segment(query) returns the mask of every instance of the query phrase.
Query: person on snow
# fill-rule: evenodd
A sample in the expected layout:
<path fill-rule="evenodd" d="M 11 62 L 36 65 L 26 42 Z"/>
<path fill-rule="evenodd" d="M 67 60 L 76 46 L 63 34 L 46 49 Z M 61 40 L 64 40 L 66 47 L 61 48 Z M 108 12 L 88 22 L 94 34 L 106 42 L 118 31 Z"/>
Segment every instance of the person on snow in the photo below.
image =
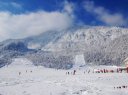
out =
<path fill-rule="evenodd" d="M 19 72 L 19 75 L 21 75 L 21 72 Z"/>
<path fill-rule="evenodd" d="M 74 70 L 73 73 L 74 76 L 76 74 L 76 70 Z"/>

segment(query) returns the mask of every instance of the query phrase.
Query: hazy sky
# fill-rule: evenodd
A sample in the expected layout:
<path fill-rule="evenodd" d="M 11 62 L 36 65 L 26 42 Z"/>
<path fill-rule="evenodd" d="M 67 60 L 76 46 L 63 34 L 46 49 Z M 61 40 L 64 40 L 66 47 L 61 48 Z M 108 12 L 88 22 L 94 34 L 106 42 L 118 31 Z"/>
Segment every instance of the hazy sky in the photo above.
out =
<path fill-rule="evenodd" d="M 86 25 L 95 26 L 99 25 L 110 26 L 119 26 L 128 27 L 128 0 L 0 0 L 0 41 L 11 38 L 21 38 L 41 34 L 39 33 L 46 32 L 52 30 L 56 31 L 60 31 L 76 25 Z"/>

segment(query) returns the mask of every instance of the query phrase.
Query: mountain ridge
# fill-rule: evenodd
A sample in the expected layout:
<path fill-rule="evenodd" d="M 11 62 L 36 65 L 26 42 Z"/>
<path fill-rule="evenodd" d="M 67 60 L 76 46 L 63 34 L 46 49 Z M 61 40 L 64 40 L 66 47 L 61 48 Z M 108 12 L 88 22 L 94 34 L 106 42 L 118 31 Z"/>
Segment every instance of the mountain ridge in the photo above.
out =
<path fill-rule="evenodd" d="M 32 61 L 35 65 L 42 65 L 46 67 L 62 69 L 67 69 L 72 68 L 73 64 L 75 64 L 74 60 L 75 56 L 80 54 L 84 54 L 84 59 L 87 64 L 91 63 L 99 65 L 122 65 L 122 61 L 128 56 L 127 52 L 127 48 L 125 49 L 124 50 L 122 55 L 122 48 L 126 47 L 127 40 L 128 30 L 127 28 L 114 27 L 96 26 L 92 27 L 86 26 L 88 27 L 77 27 L 66 30 L 60 31 L 51 31 L 43 33 L 37 36 L 30 37 L 22 39 L 17 39 L 7 40 L 0 43 L 0 63 L 3 67 L 3 63 L 5 64 L 6 62 L 4 59 L 8 59 L 7 63 L 11 64 L 11 59 L 15 58 L 16 57 L 23 57 L 27 58 Z M 125 40 L 120 40 L 124 38 L 125 35 Z M 114 47 L 113 43 L 116 43 Z M 113 54 L 113 56 L 111 52 L 115 52 Z M 119 56 L 117 58 L 116 54 L 117 55 Z M 5 61 L 5 62 L 2 63 L 2 61 Z M 117 42 L 119 41 L 120 43 Z M 113 51 L 116 50 L 118 51 Z M 121 52 L 116 52 L 119 51 Z"/>

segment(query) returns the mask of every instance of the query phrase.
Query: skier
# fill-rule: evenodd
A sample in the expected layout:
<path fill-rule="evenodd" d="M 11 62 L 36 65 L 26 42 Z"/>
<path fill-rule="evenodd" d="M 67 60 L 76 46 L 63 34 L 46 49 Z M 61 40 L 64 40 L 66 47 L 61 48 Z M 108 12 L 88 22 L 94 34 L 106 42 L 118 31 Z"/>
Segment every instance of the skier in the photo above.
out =
<path fill-rule="evenodd" d="M 128 67 L 126 68 L 127 70 L 127 74 L 128 72 Z"/>
<path fill-rule="evenodd" d="M 75 69 L 73 72 L 73 75 L 75 75 L 76 71 Z"/>
<path fill-rule="evenodd" d="M 19 72 L 19 75 L 21 75 L 21 72 Z"/>
<path fill-rule="evenodd" d="M 119 73 L 119 69 L 117 67 L 117 73 Z"/>
<path fill-rule="evenodd" d="M 104 68 L 104 73 L 106 73 L 106 70 Z"/>
<path fill-rule="evenodd" d="M 88 75 L 90 72 L 90 70 L 88 70 Z"/>

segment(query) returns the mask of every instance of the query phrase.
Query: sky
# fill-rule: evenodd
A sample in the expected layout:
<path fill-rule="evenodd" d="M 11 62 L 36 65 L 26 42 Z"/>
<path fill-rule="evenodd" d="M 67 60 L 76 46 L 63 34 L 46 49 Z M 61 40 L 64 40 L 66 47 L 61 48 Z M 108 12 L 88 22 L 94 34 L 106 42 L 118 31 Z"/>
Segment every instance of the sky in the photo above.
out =
<path fill-rule="evenodd" d="M 13 39 L 22 38 L 30 36 L 38 35 L 41 33 L 49 31 L 61 31 L 69 28 L 75 26 L 87 26 L 85 25 L 94 26 L 111 26 L 128 27 L 128 0 L 0 0 L 0 41 L 6 40 L 7 39 Z"/>

